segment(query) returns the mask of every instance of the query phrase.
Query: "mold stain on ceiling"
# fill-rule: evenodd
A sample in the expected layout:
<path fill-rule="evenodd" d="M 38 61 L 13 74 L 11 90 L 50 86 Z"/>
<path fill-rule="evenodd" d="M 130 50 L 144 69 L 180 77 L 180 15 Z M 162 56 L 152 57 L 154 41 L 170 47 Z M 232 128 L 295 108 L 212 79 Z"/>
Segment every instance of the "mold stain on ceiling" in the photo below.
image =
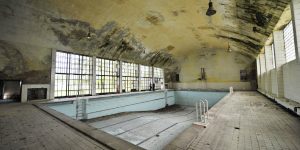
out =
<path fill-rule="evenodd" d="M 154 0 L 149 1 L 143 0 L 91 0 L 87 1 L 77 0 L 49 0 L 45 3 L 37 5 L 51 11 L 59 12 L 61 17 L 79 20 L 90 23 L 92 27 L 98 29 L 109 22 L 114 21 L 124 28 L 128 28 L 143 44 L 151 53 L 160 50 L 166 51 L 171 54 L 177 59 L 188 54 L 212 49 L 225 50 L 229 47 L 234 51 L 239 52 L 250 57 L 256 56 L 260 51 L 266 40 L 272 32 L 281 15 L 289 4 L 290 0 L 213 0 L 215 9 L 217 10 L 217 14 L 211 17 L 205 15 L 208 5 L 208 0 L 174 0 L 170 1 Z"/>

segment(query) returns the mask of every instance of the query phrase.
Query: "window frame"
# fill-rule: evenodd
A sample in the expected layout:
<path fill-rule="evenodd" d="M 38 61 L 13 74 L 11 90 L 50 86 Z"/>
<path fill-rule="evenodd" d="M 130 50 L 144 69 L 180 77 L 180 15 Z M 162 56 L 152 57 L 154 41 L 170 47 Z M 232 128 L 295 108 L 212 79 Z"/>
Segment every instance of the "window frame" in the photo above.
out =
<path fill-rule="evenodd" d="M 150 90 L 150 85 L 151 85 L 153 81 L 152 82 L 153 78 L 153 73 L 152 73 L 153 71 L 152 66 L 150 66 L 140 65 L 140 83 L 141 81 L 140 86 L 140 90 L 143 91 L 150 91 L 151 89 Z M 149 68 L 144 70 L 145 69 L 142 68 Z"/>
<path fill-rule="evenodd" d="M 290 62 L 296 59 L 296 54 L 295 39 L 295 35 L 294 30 L 293 21 L 290 21 L 285 27 L 283 30 L 284 42 L 285 55 L 286 63 Z"/>
<path fill-rule="evenodd" d="M 93 66 L 92 61 L 92 57 L 86 55 L 71 53 L 73 52 L 56 51 L 56 59 L 55 64 L 56 62 L 55 73 L 55 83 L 54 96 L 58 98 L 61 97 L 70 97 L 83 96 L 87 96 L 92 95 L 92 75 L 93 77 L 92 68 Z M 60 76 L 64 76 L 64 82 L 65 80 L 63 87 L 58 89 L 59 85 L 57 80 L 62 79 L 58 77 Z M 58 61 L 59 56 L 58 55 L 59 53 L 63 54 L 67 57 L 64 57 L 65 61 L 61 62 Z M 58 92 L 59 90 L 61 94 L 57 94 Z M 64 91 L 64 94 L 62 94 L 62 91 Z M 64 71 L 60 70 L 64 69 Z M 85 63 L 88 62 L 87 64 Z M 61 67 L 56 67 L 59 66 Z"/>
<path fill-rule="evenodd" d="M 275 52 L 275 46 L 274 41 L 271 45 L 271 49 L 272 61 L 272 68 L 271 69 L 277 68 L 276 67 L 276 63 Z"/>
<path fill-rule="evenodd" d="M 122 83 L 122 92 L 127 93 L 131 92 L 135 92 L 139 91 L 139 73 L 138 64 L 127 62 L 121 62 L 122 64 Z M 130 66 L 127 66 L 128 65 Z"/>
<path fill-rule="evenodd" d="M 96 77 L 96 81 L 95 86 L 96 94 L 100 95 L 107 94 L 113 94 L 118 93 L 119 77 L 119 62 L 115 60 L 107 59 L 96 57 L 96 71 L 95 75 Z M 101 85 L 97 83 L 101 81 Z M 100 66 L 97 64 L 101 63 Z M 108 68 L 108 71 L 105 70 Z M 107 64 L 108 61 L 108 66 Z M 107 86 L 108 84 L 108 88 Z"/>
<path fill-rule="evenodd" d="M 159 83 L 159 81 L 163 83 L 164 85 L 164 70 L 162 68 L 154 67 L 153 68 L 153 80 L 155 81 L 153 81 L 157 86 L 158 84 L 161 85 L 161 83 Z M 155 86 L 155 90 L 161 89 L 161 87 Z"/>
<path fill-rule="evenodd" d="M 55 50 L 53 54 L 54 54 L 55 58 L 55 65 L 52 65 L 53 69 L 54 77 L 51 82 L 54 83 L 53 88 L 54 86 L 53 94 L 54 98 L 74 97 L 79 96 L 86 96 L 108 94 L 125 93 L 141 91 L 150 91 L 150 84 L 156 83 L 155 90 L 161 89 L 160 82 L 164 83 L 164 69 L 156 67 L 121 61 L 104 58 L 96 57 L 65 51 Z M 156 73 L 153 71 L 156 70 Z"/>

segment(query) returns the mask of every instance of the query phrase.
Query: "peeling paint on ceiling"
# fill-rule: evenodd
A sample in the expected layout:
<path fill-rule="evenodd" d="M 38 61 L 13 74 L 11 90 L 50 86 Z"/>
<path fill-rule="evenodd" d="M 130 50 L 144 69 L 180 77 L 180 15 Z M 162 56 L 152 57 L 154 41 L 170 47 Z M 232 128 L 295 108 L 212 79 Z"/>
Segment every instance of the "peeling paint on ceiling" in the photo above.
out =
<path fill-rule="evenodd" d="M 180 57 L 184 54 L 194 52 L 195 50 L 220 49 L 226 50 L 229 42 L 232 49 L 246 55 L 253 56 L 257 55 L 267 38 L 272 32 L 282 13 L 288 5 L 291 0 L 217 0 L 213 1 L 217 14 L 211 17 L 205 15 L 208 1 L 198 0 L 190 0 L 189 2 L 182 0 L 163 1 L 159 0 L 153 0 L 149 1 L 143 0 L 92 0 L 88 1 L 76 0 L 48 0 L 47 5 L 39 3 L 46 9 L 55 9 L 61 16 L 89 22 L 93 28 L 100 28 L 109 22 L 113 21 L 117 22 L 121 26 L 127 28 L 144 44 L 146 48 L 152 51 L 162 50 L 172 44 L 170 53 L 176 57 Z"/>

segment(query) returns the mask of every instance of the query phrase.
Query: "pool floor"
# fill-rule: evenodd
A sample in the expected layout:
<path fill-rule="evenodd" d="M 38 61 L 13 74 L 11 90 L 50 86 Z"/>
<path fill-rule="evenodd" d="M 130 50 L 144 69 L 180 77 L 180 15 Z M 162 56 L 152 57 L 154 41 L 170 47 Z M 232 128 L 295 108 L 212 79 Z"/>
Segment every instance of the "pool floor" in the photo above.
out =
<path fill-rule="evenodd" d="M 117 137 L 146 149 L 151 150 L 158 150 L 162 149 L 172 141 L 183 131 L 187 128 L 190 127 L 195 120 L 195 108 L 186 106 L 175 105 L 156 111 L 146 112 L 124 113 L 116 115 L 102 117 L 94 119 L 87 121 L 88 124 L 98 129 L 106 132 Z"/>

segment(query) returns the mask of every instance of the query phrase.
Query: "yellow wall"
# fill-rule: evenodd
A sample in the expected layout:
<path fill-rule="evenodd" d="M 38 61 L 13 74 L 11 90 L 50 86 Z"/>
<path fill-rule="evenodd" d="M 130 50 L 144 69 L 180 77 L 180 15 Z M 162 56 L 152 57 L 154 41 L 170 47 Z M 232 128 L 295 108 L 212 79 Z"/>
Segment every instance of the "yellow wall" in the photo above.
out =
<path fill-rule="evenodd" d="M 240 70 L 248 69 L 251 68 L 251 64 L 254 63 L 252 59 L 235 52 L 229 52 L 225 50 L 212 50 L 210 51 L 200 52 L 193 55 L 187 56 L 181 63 L 180 78 L 180 82 L 201 82 L 197 79 L 200 77 L 200 68 L 205 68 L 207 80 L 209 82 L 240 82 Z"/>

